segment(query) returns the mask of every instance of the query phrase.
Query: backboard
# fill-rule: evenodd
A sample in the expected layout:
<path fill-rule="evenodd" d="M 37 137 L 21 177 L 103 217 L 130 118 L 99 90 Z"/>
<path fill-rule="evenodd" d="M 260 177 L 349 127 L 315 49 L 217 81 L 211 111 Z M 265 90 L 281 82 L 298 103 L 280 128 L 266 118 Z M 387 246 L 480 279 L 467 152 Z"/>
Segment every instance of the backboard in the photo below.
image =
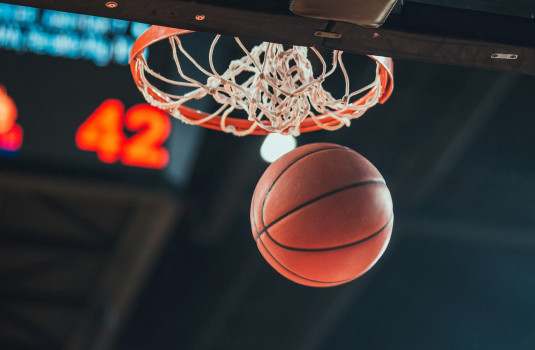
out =
<path fill-rule="evenodd" d="M 240 38 L 341 50 L 348 52 L 463 66 L 518 72 L 535 76 L 535 17 L 535 3 L 523 0 L 477 0 L 473 1 L 459 0 L 357 0 L 353 1 L 343 0 L 323 1 L 313 0 L 262 0 L 254 1 L 236 0 L 216 1 L 156 0 L 149 2 L 141 0 L 118 1 L 8 0 L 7 3 L 127 20 L 190 30 L 236 36 Z"/>

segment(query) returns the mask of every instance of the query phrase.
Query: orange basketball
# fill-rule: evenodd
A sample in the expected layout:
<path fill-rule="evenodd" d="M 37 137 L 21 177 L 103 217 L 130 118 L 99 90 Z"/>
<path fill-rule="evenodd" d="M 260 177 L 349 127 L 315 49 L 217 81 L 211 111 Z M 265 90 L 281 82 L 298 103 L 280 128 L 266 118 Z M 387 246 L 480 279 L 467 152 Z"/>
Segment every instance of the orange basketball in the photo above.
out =
<path fill-rule="evenodd" d="M 253 234 L 260 252 L 270 265 L 282 275 L 293 281 L 307 286 L 322 287 L 339 285 L 358 278 L 375 264 L 385 250 L 390 238 L 393 224 L 393 209 L 390 193 L 381 174 L 369 161 L 351 149 L 336 144 L 318 143 L 300 147 L 286 154 L 270 165 L 257 184 L 252 201 L 250 215 Z"/>

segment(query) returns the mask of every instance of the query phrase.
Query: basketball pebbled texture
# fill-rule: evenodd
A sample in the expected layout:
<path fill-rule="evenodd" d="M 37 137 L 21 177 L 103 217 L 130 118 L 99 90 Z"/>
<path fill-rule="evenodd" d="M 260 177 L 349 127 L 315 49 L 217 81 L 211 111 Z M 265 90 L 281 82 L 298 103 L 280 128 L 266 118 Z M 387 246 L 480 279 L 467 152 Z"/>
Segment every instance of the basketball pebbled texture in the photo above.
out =
<path fill-rule="evenodd" d="M 294 282 L 309 286 L 324 287 L 339 285 L 358 278 L 376 263 L 385 250 L 391 235 L 393 223 L 393 211 L 390 193 L 381 174 L 370 162 L 353 150 L 336 144 L 318 143 L 300 147 L 286 154 L 270 165 L 259 180 L 252 198 L 250 216 L 253 234 L 259 250 L 267 262 L 281 274 Z"/>

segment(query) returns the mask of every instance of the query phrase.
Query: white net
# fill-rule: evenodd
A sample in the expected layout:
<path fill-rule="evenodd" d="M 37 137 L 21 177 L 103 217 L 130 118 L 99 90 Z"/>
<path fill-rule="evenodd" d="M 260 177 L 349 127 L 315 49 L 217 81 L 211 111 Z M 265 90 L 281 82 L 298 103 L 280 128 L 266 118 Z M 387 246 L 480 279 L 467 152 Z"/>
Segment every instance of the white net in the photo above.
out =
<path fill-rule="evenodd" d="M 342 59 L 342 51 L 335 50 L 329 71 L 323 56 L 314 48 L 310 48 L 321 64 L 320 72 L 315 76 L 312 65 L 308 57 L 309 48 L 301 46 L 284 49 L 283 45 L 265 42 L 248 50 L 237 37 L 236 42 L 245 54 L 241 59 L 232 61 L 225 73 L 219 74 L 214 67 L 213 58 L 216 45 L 221 38 L 217 35 L 211 45 L 209 53 L 209 70 L 202 67 L 186 50 L 182 44 L 179 36 L 173 36 L 169 38 L 177 71 L 182 80 L 170 79 L 159 74 L 151 69 L 142 55 L 137 56 L 140 82 L 139 88 L 148 102 L 188 124 L 202 124 L 219 119 L 219 129 L 239 136 L 248 135 L 259 127 L 270 133 L 276 132 L 299 135 L 301 122 L 308 118 L 320 128 L 331 130 L 350 125 L 351 120 L 359 117 L 368 109 L 379 101 L 381 90 L 381 83 L 378 64 L 374 81 L 359 90 L 351 91 L 349 78 Z M 203 98 L 210 95 L 221 105 L 214 113 L 204 115 L 200 118 L 193 118 L 184 114 L 180 107 L 191 100 Z M 332 75 L 338 68 L 342 71 L 345 87 L 344 95 L 337 100 L 322 85 L 326 78 Z M 182 95 L 174 95 L 161 91 L 149 81 L 147 75 L 173 85 L 191 88 L 188 92 Z M 185 74 L 181 60 L 187 59 L 208 77 L 205 83 L 192 79 Z M 237 109 L 246 112 L 249 123 L 246 127 L 237 128 L 232 121 L 231 113 Z"/>

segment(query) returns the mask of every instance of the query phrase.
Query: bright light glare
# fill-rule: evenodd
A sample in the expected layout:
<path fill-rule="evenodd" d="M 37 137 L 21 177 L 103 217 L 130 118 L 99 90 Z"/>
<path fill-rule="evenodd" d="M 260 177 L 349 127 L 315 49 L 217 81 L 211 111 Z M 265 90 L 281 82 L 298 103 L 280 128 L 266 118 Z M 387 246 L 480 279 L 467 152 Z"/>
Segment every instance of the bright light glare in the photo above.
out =
<path fill-rule="evenodd" d="M 262 145 L 260 151 L 261 157 L 267 162 L 272 163 L 283 155 L 292 150 L 296 147 L 296 139 L 291 135 L 283 135 L 276 133 L 272 133 L 267 136 Z"/>

